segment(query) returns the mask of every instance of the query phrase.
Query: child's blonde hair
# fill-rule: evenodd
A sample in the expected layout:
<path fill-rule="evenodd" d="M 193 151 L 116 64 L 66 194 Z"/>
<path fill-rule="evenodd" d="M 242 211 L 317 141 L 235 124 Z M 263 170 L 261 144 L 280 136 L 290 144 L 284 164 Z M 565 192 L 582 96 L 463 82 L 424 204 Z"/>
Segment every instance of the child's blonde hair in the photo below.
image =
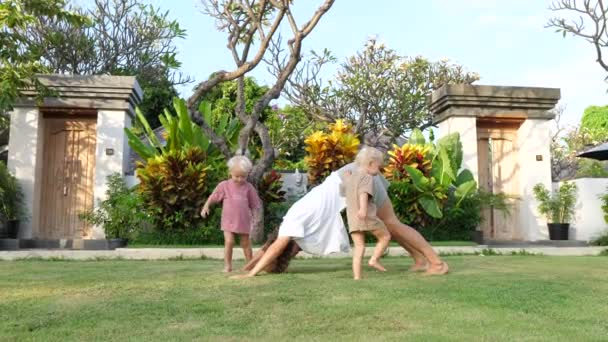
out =
<path fill-rule="evenodd" d="M 373 161 L 377 161 L 381 166 L 384 162 L 384 156 L 382 152 L 374 147 L 364 146 L 358 153 L 355 160 L 356 164 L 360 166 L 365 166 L 369 165 L 369 163 Z"/>
<path fill-rule="evenodd" d="M 230 171 L 231 171 L 236 168 L 237 168 L 247 173 L 249 173 L 253 167 L 251 162 L 247 157 L 243 156 L 233 156 L 227 163 L 227 165 Z"/>

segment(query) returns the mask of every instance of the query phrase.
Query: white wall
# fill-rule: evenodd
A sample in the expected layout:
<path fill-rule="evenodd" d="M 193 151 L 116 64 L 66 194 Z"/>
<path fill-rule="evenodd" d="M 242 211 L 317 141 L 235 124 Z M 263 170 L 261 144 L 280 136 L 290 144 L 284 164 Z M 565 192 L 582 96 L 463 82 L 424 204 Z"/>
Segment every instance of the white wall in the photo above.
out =
<path fill-rule="evenodd" d="M 602 234 L 608 232 L 608 225 L 603 218 L 604 214 L 601 208 L 602 202 L 598 196 L 608 193 L 608 178 L 583 178 L 570 181 L 577 185 L 577 194 L 578 198 L 575 208 L 575 212 L 570 231 L 570 239 L 586 241 L 592 240 Z"/>
<path fill-rule="evenodd" d="M 463 146 L 463 162 L 462 167 L 470 170 L 477 182 L 478 182 L 478 170 L 477 147 L 477 138 L 476 117 L 451 117 L 438 124 L 439 128 L 439 137 L 441 137 L 456 132 L 460 134 L 460 138 Z"/>
<path fill-rule="evenodd" d="M 94 196 L 96 206 L 106 198 L 107 182 L 107 177 L 113 173 L 117 172 L 123 175 L 128 165 L 128 144 L 126 136 L 124 133 L 124 127 L 130 127 L 131 123 L 131 119 L 126 111 L 108 110 L 99 110 L 97 122 L 97 135 L 96 158 Z M 94 227 L 92 235 L 92 239 L 100 239 L 105 237 L 103 230 L 99 227 Z M 106 149 L 110 148 L 114 150 L 113 155 L 106 155 Z"/>
<path fill-rule="evenodd" d="M 40 203 L 39 198 L 42 180 L 41 174 L 43 165 L 42 159 L 43 143 L 43 120 L 39 120 L 39 112 L 37 108 L 16 108 L 11 112 L 10 129 L 9 152 L 7 166 L 9 170 L 17 179 L 21 185 L 24 196 L 24 203 L 27 219 L 21 221 L 20 225 L 19 234 L 19 238 L 32 238 L 33 231 L 33 227 L 37 227 L 39 223 L 39 219 L 38 215 Z"/>
<path fill-rule="evenodd" d="M 551 138 L 550 132 L 551 122 L 546 120 L 540 120 L 528 119 L 522 124 L 518 131 L 519 162 L 520 172 L 519 180 L 521 197 L 519 201 L 520 225 L 523 239 L 531 241 L 540 240 L 549 240 L 548 231 L 545 218 L 539 214 L 537 208 L 538 204 L 534 197 L 532 189 L 536 184 L 541 183 L 549 190 L 551 186 L 550 142 Z M 541 161 L 536 160 L 537 155 L 541 156 Z"/>

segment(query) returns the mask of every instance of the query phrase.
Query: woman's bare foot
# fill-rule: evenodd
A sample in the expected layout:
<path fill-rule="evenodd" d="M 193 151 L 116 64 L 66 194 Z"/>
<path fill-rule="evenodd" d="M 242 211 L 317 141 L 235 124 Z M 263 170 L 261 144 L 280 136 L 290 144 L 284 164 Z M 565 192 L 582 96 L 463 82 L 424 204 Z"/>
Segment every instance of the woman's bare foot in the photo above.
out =
<path fill-rule="evenodd" d="M 388 271 L 377 261 L 372 261 L 371 259 L 368 263 L 369 266 L 374 268 L 379 271 L 384 272 Z"/>
<path fill-rule="evenodd" d="M 409 271 L 414 272 L 423 272 L 427 270 L 427 264 L 425 263 L 419 263 L 421 264 L 416 264 L 412 265 L 409 269 Z"/>
<path fill-rule="evenodd" d="M 448 273 L 449 271 L 449 267 L 447 263 L 443 262 L 440 264 L 431 264 L 427 269 L 425 273 L 425 275 L 443 275 Z"/>

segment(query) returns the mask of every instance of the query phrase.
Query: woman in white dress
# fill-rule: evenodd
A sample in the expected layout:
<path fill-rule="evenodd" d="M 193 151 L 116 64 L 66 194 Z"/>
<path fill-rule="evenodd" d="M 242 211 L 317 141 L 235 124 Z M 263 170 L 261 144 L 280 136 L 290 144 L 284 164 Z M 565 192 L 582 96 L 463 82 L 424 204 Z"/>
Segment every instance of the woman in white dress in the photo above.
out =
<path fill-rule="evenodd" d="M 301 250 L 311 254 L 322 255 L 338 252 L 347 252 L 351 249 L 346 230 L 340 213 L 345 207 L 345 200 L 340 195 L 339 189 L 343 177 L 347 176 L 355 164 L 349 164 L 330 175 L 319 185 L 315 187 L 291 207 L 283 219 L 275 240 L 266 243 L 248 264 L 244 268 L 248 273 L 244 275 L 233 276 L 236 278 L 253 277 L 263 270 L 278 273 L 285 271 L 291 258 Z M 441 260 L 437 254 L 423 237 L 414 229 L 400 222 L 396 216 L 387 193 L 388 183 L 384 177 L 380 175 L 374 177 L 374 195 L 372 199 L 378 208 L 378 216 L 386 225 L 393 239 L 406 249 L 414 261 L 411 271 L 424 271 L 428 274 L 446 274 L 449 269 L 447 264 Z"/>

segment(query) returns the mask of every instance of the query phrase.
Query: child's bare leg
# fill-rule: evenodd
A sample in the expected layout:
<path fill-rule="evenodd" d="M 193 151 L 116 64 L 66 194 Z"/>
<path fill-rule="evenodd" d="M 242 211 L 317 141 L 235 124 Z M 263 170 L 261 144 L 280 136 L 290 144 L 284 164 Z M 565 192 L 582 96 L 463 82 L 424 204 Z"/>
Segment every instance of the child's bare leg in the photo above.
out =
<path fill-rule="evenodd" d="M 246 261 L 249 262 L 252 258 L 252 253 L 251 242 L 248 234 L 239 234 L 240 244 L 243 250 L 245 257 Z"/>
<path fill-rule="evenodd" d="M 225 263 L 224 268 L 224 272 L 231 272 L 232 270 L 232 254 L 235 241 L 234 234 L 231 232 L 224 231 L 224 244 L 225 242 L 224 251 L 224 261 Z"/>
<path fill-rule="evenodd" d="M 385 229 L 372 230 L 372 234 L 376 237 L 377 241 L 373 254 L 368 263 L 369 266 L 373 267 L 378 270 L 384 272 L 387 270 L 380 264 L 379 260 L 386 249 L 390 241 L 391 237 L 390 233 Z"/>
<path fill-rule="evenodd" d="M 352 264 L 353 275 L 355 280 L 361 280 L 361 265 L 365 250 L 365 237 L 364 232 L 352 232 L 351 235 L 354 244 Z"/>

